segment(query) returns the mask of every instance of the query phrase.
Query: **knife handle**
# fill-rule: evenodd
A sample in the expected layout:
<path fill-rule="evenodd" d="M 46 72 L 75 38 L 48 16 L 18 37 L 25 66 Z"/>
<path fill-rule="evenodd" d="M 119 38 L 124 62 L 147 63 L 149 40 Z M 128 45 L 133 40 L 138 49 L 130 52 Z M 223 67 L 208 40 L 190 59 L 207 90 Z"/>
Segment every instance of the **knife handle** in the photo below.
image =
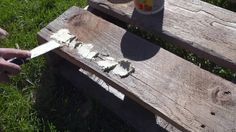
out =
<path fill-rule="evenodd" d="M 7 61 L 15 64 L 20 65 L 24 64 L 28 62 L 30 58 L 13 58 Z"/>

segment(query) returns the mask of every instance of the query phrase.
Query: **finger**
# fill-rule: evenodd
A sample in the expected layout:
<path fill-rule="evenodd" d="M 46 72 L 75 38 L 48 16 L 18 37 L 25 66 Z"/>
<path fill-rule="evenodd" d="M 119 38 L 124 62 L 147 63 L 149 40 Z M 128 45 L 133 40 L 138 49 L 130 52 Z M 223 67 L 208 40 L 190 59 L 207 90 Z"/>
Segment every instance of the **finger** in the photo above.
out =
<path fill-rule="evenodd" d="M 21 58 L 27 58 L 31 56 L 30 52 L 26 50 L 15 49 L 11 48 L 0 48 L 0 56 L 4 58 L 4 59 L 8 59 L 16 57 Z"/>
<path fill-rule="evenodd" d="M 0 67 L 1 71 L 3 71 L 9 73 L 10 75 L 14 75 L 19 73 L 21 69 L 20 66 L 13 63 L 8 62 L 2 59 L 0 61 Z"/>
<path fill-rule="evenodd" d="M 1 72 L 0 75 L 0 83 L 8 83 L 10 80 L 8 76 L 8 75 L 3 72 Z"/>

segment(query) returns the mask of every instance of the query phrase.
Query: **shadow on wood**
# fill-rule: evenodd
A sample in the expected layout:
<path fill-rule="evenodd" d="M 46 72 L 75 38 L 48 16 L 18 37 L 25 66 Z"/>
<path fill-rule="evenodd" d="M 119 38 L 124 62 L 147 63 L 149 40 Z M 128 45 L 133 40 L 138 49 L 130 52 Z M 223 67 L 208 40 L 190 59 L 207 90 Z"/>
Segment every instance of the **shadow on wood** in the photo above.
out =
<path fill-rule="evenodd" d="M 134 8 L 133 14 L 132 12 L 131 18 L 133 22 L 137 22 L 140 28 L 141 27 L 145 27 L 145 29 L 147 29 L 153 32 L 157 32 L 161 33 L 162 32 L 163 24 L 164 9 L 163 9 L 157 13 L 156 14 L 148 15 L 144 15 L 140 13 L 135 9 Z M 156 26 L 153 26 L 154 25 Z"/>
<path fill-rule="evenodd" d="M 137 36 L 131 35 L 131 33 L 127 32 L 123 35 L 121 42 L 121 50 L 124 57 L 129 59 L 137 61 L 141 61 L 146 60 L 156 55 L 160 49 L 160 47 L 149 44 L 146 40 L 138 38 Z"/>

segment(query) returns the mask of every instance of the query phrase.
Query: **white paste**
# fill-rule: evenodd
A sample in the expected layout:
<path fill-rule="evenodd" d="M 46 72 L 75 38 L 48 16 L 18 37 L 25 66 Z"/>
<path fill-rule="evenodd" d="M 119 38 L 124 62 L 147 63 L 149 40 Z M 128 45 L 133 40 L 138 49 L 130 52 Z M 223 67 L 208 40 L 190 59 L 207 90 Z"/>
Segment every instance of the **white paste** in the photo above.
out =
<path fill-rule="evenodd" d="M 97 64 L 101 67 L 102 67 L 103 70 L 108 70 L 113 68 L 119 63 L 117 62 L 116 62 L 114 58 L 110 57 L 104 57 L 103 60 L 97 62 Z"/>
<path fill-rule="evenodd" d="M 83 57 L 86 58 L 86 56 L 88 56 L 91 51 L 93 47 L 93 45 L 91 44 L 81 44 L 76 48 L 78 53 L 79 54 Z"/>
<path fill-rule="evenodd" d="M 71 41 L 68 45 L 68 46 L 70 49 L 74 49 L 79 45 L 82 43 L 76 39 L 78 38 L 75 38 L 72 40 Z"/>
<path fill-rule="evenodd" d="M 91 60 L 97 56 L 98 56 L 99 53 L 95 51 L 93 51 L 89 53 L 85 58 Z"/>
<path fill-rule="evenodd" d="M 95 57 L 98 56 L 99 53 L 95 51 L 92 51 L 92 48 L 95 47 L 91 44 L 86 44 L 79 41 L 78 40 L 75 35 L 72 35 L 69 31 L 68 29 L 60 29 L 60 30 L 49 37 L 52 39 L 53 39 L 58 42 L 63 44 L 67 44 L 70 49 L 77 49 L 78 54 L 82 56 L 84 58 L 91 60 Z M 112 69 L 113 74 L 119 75 L 121 77 L 125 77 L 129 75 L 130 73 L 134 71 L 134 70 L 133 66 L 132 68 L 130 62 L 126 60 L 118 61 L 120 62 L 115 61 L 115 59 L 111 57 L 108 56 L 110 55 L 103 55 L 102 53 L 100 54 L 104 56 L 100 58 L 104 59 L 96 63 L 104 70 L 110 70 Z M 107 57 L 104 57 L 105 56 Z"/>
<path fill-rule="evenodd" d="M 123 61 L 119 61 L 117 66 L 112 70 L 113 73 L 120 76 L 121 77 L 125 77 L 129 75 L 130 73 L 134 72 L 134 68 L 132 67 L 130 62 L 126 60 L 121 60 Z"/>
<path fill-rule="evenodd" d="M 70 33 L 68 29 L 61 29 L 55 33 L 54 34 L 50 36 L 50 38 L 56 40 L 58 42 L 68 44 L 70 43 L 71 39 L 75 39 L 75 36 Z"/>

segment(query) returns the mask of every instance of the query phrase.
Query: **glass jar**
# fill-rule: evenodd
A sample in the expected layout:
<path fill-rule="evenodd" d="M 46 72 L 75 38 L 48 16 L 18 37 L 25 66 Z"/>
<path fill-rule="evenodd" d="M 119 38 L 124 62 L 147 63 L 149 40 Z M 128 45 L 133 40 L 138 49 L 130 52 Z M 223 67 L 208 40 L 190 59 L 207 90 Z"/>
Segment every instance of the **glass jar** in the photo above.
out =
<path fill-rule="evenodd" d="M 154 14 L 160 11 L 164 8 L 164 0 L 134 0 L 135 7 L 137 11 L 143 14 Z"/>

